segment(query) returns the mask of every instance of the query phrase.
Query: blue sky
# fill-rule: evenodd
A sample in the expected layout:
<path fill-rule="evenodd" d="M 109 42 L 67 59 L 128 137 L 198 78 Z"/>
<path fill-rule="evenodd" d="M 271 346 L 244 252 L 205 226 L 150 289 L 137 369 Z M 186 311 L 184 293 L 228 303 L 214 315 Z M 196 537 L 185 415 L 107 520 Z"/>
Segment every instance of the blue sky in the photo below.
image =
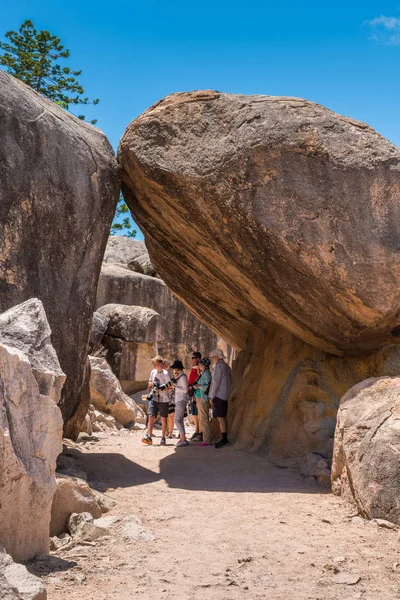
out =
<path fill-rule="evenodd" d="M 400 2 L 353 2 L 338 0 L 333 4 L 312 0 L 302 3 L 287 0 L 277 1 L 193 0 L 116 0 L 110 2 L 87 0 L 65 2 L 40 0 L 13 0 L 0 8 L 0 35 L 10 29 L 17 29 L 24 19 L 30 18 L 38 29 L 47 29 L 59 37 L 71 53 L 68 65 L 83 70 L 81 81 L 88 96 L 100 98 L 100 104 L 84 110 L 87 118 L 97 118 L 99 127 L 106 133 L 115 149 L 127 124 L 152 104 L 169 93 L 197 89 L 216 89 L 224 92 L 249 94 L 292 95 L 318 102 L 340 113 L 368 123 L 396 144 L 400 145 L 399 99 L 400 95 Z"/>

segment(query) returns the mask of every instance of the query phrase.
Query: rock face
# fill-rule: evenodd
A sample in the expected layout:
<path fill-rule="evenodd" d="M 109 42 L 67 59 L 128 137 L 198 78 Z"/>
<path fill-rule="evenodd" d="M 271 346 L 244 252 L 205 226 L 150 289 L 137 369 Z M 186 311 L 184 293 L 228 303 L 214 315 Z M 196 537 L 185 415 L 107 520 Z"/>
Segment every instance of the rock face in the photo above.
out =
<path fill-rule="evenodd" d="M 399 459 L 400 437 L 400 377 L 369 378 L 353 387 L 343 396 L 340 402 L 336 429 L 332 469 L 332 490 L 337 495 L 341 495 L 354 504 L 361 515 L 369 519 L 384 519 L 400 525 L 400 464 Z"/>
<path fill-rule="evenodd" d="M 5 551 L 0 545 L 0 594 L 1 600 L 47 600 L 47 593 L 41 580 L 37 577 L 31 574 L 23 565 L 14 563 L 11 557 Z"/>
<path fill-rule="evenodd" d="M 26 348 L 27 354 L 33 356 L 38 350 L 34 369 L 27 356 L 18 349 L 0 344 L 0 542 L 16 561 L 24 561 L 49 550 L 49 531 L 51 504 L 55 490 L 55 472 L 56 460 L 62 449 L 62 420 L 61 413 L 53 398 L 40 393 L 39 387 L 47 382 L 49 390 L 59 390 L 63 377 L 56 356 L 48 341 L 50 332 L 47 322 L 39 321 L 35 335 L 30 309 L 25 320 L 22 311 L 41 304 L 33 301 L 15 309 L 14 314 L 22 318 L 16 320 L 16 343 L 23 347 L 27 339 L 32 339 L 32 348 Z M 0 322 L 5 322 L 5 331 L 9 336 L 12 311 L 8 311 L 4 320 L 1 315 Z M 21 323 L 27 323 L 26 338 L 22 333 Z M 41 339 L 43 343 L 42 352 L 36 343 Z"/>
<path fill-rule="evenodd" d="M 136 421 L 140 423 L 144 422 L 146 418 L 144 413 L 129 396 L 124 393 L 117 378 L 113 373 L 108 363 L 105 359 L 93 357 L 89 357 L 91 368 L 90 391 L 91 404 L 100 411 L 112 416 L 117 422 L 126 427 L 133 427 Z"/>
<path fill-rule="evenodd" d="M 0 71 L 0 162 L 2 166 L 0 174 L 0 310 L 5 310 L 32 297 L 37 297 L 42 301 L 53 333 L 52 341 L 67 379 L 60 404 L 65 423 L 65 434 L 72 436 L 78 433 L 78 423 L 86 413 L 88 398 L 88 375 L 85 362 L 88 346 L 89 334 L 100 267 L 118 197 L 119 183 L 119 170 L 111 146 L 103 134 L 92 126 L 74 117 L 17 80 Z"/>
<path fill-rule="evenodd" d="M 102 341 L 107 329 L 109 321 L 108 317 L 105 316 L 96 311 L 95 311 L 93 315 L 92 325 L 91 330 L 90 337 L 89 354 L 93 354 L 95 352 L 100 349 Z"/>
<path fill-rule="evenodd" d="M 204 353 L 217 346 L 222 348 L 230 359 L 232 355 L 232 350 L 226 343 L 188 311 L 182 303 L 176 299 L 162 280 L 156 277 L 151 277 L 138 272 L 134 272 L 128 267 L 134 259 L 147 253 L 144 243 L 120 236 L 112 236 L 108 243 L 100 276 L 97 294 L 96 307 L 113 303 L 127 305 L 146 307 L 150 308 L 161 316 L 163 325 L 157 337 L 154 353 L 152 349 L 147 352 L 139 352 L 143 366 L 146 370 L 146 381 L 152 365 L 148 362 L 148 355 L 154 354 L 159 353 L 171 360 L 178 358 L 182 360 L 188 369 L 191 365 L 190 356 L 192 351 L 198 350 Z M 122 383 L 131 381 L 124 389 L 130 393 L 135 389 L 141 389 L 137 385 L 133 386 L 133 379 L 131 369 L 135 349 L 131 349 L 124 360 L 125 367 L 119 367 L 118 376 Z"/>
<path fill-rule="evenodd" d="M 130 124 L 120 142 L 119 155 L 122 171 L 124 197 L 143 232 L 152 262 L 169 287 L 192 311 L 237 350 L 242 350 L 235 372 L 230 415 L 232 435 L 241 446 L 263 448 L 272 455 L 292 461 L 307 453 L 330 454 L 337 404 L 346 387 L 372 375 L 395 374 L 400 369 L 387 347 L 399 343 L 400 225 L 400 151 L 368 126 L 338 115 L 320 106 L 301 99 L 258 96 L 235 96 L 207 91 L 172 95 L 159 102 Z"/>

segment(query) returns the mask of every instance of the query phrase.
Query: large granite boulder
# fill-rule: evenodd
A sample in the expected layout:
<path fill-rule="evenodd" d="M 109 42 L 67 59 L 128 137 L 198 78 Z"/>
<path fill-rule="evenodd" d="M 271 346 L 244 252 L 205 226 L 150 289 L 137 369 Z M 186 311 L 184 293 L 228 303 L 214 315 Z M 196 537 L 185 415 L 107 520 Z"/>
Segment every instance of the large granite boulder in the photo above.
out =
<path fill-rule="evenodd" d="M 119 169 L 112 149 L 104 134 L 94 127 L 76 118 L 14 78 L 0 71 L 0 163 L 2 167 L 0 171 L 0 310 L 5 310 L 32 297 L 37 297 L 42 301 L 53 333 L 52 340 L 63 370 L 67 376 L 60 404 L 65 423 L 65 434 L 73 436 L 79 432 L 79 423 L 86 413 L 88 398 L 88 372 L 85 359 L 87 354 L 89 335 L 99 272 L 119 192 Z"/>
<path fill-rule="evenodd" d="M 97 293 L 96 308 L 109 304 L 130 305 L 138 307 L 149 307 L 161 316 L 162 322 L 153 341 L 155 346 L 153 355 L 159 353 L 170 360 L 181 359 L 187 368 L 191 367 L 191 351 L 198 350 L 204 353 L 217 346 L 221 347 L 231 360 L 233 350 L 217 335 L 191 313 L 171 292 L 161 279 L 131 270 L 131 262 L 136 258 L 147 254 L 145 244 L 124 236 L 111 236 L 108 242 L 101 271 Z M 133 357 L 135 350 L 131 350 L 117 371 L 113 368 L 121 382 L 130 382 L 125 389 L 130 394 L 134 389 L 141 389 L 134 382 L 132 373 Z M 140 362 L 147 371 L 146 381 L 152 365 L 148 360 L 153 350 L 145 351 L 139 348 Z M 112 352 L 119 352 L 118 348 L 111 348 Z M 109 345 L 114 342 L 110 338 Z"/>
<path fill-rule="evenodd" d="M 358 382 L 360 377 L 400 372 L 385 348 L 400 341 L 399 309 L 400 262 L 398 250 L 400 243 L 400 151 L 367 125 L 338 115 L 317 104 L 300 99 L 258 96 L 236 96 L 210 91 L 174 94 L 156 104 L 129 125 L 119 145 L 124 197 L 143 232 L 152 263 L 169 287 L 195 314 L 235 348 L 242 351 L 235 373 L 230 415 L 232 435 L 247 447 L 258 446 L 293 458 L 319 449 L 321 437 L 325 455 L 331 446 L 337 401 L 344 392 L 341 371 L 345 366 L 347 386 Z M 289 429 L 293 431 L 302 422 L 302 440 L 284 437 Z"/>
<path fill-rule="evenodd" d="M 23 347 L 29 336 L 33 345 L 24 353 L 19 349 L 0 343 L 0 542 L 16 561 L 25 561 L 49 550 L 49 530 L 52 499 L 56 488 L 55 475 L 56 460 L 62 449 L 62 415 L 53 398 L 40 392 L 45 374 L 50 390 L 58 389 L 63 376 L 54 351 L 49 345 L 50 330 L 47 323 L 43 323 L 41 312 L 35 335 L 30 309 L 41 305 L 36 300 L 15 308 L 15 314 L 20 316 L 21 320 L 16 319 L 16 345 Z M 8 337 L 11 333 L 9 328 L 12 311 L 8 311 L 5 330 Z M 24 322 L 29 326 L 24 338 L 20 325 Z M 43 353 L 37 345 L 39 339 L 43 340 Z M 38 351 L 32 365 L 28 357 L 33 355 Z M 27 319 L 22 318 L 24 309 L 28 310 Z M 0 340 L 2 339 L 1 326 L 3 319 L 0 315 Z"/>
<path fill-rule="evenodd" d="M 151 309 L 145 307 L 114 304 L 108 304 L 98 308 L 97 313 L 109 320 L 106 332 L 102 339 L 102 343 L 106 359 L 120 383 L 124 392 L 130 394 L 147 386 L 151 361 L 158 351 L 158 342 L 163 339 L 164 322 L 158 313 Z"/>
<path fill-rule="evenodd" d="M 361 515 L 369 519 L 378 518 L 400 524 L 400 463 L 399 459 L 400 445 L 400 377 L 369 378 L 353 387 L 341 398 L 337 420 L 332 469 L 332 489 L 335 494 L 342 496 L 353 504 Z"/>

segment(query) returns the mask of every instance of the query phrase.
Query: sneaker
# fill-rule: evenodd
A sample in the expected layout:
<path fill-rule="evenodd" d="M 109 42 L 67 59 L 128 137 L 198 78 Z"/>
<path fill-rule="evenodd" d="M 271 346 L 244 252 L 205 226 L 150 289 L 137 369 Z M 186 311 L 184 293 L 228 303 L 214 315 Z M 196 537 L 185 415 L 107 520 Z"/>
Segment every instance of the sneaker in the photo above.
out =
<path fill-rule="evenodd" d="M 178 447 L 180 447 L 189 446 L 189 442 L 186 440 L 181 440 L 175 445 Z"/>
<path fill-rule="evenodd" d="M 166 445 L 166 441 L 165 437 L 162 437 L 160 442 L 160 446 L 161 445 L 165 446 Z"/>
<path fill-rule="evenodd" d="M 198 445 L 200 446 L 198 447 L 204 447 L 211 446 L 211 444 L 206 443 L 202 443 Z"/>
<path fill-rule="evenodd" d="M 197 437 L 201 434 L 195 432 L 194 434 L 193 432 L 193 434 L 190 439 L 192 440 L 190 441 L 194 441 L 196 437 Z"/>
<path fill-rule="evenodd" d="M 142 440 L 143 443 L 147 445 L 152 445 L 152 439 L 147 433 Z"/>
<path fill-rule="evenodd" d="M 202 442 L 203 440 L 202 441 L 202 437 L 201 435 L 197 435 L 197 436 L 193 438 L 192 436 L 191 441 L 196 442 Z"/>
<path fill-rule="evenodd" d="M 230 444 L 229 440 L 226 440 L 222 439 L 217 443 L 215 444 L 215 448 L 220 448 L 225 446 L 229 446 Z"/>

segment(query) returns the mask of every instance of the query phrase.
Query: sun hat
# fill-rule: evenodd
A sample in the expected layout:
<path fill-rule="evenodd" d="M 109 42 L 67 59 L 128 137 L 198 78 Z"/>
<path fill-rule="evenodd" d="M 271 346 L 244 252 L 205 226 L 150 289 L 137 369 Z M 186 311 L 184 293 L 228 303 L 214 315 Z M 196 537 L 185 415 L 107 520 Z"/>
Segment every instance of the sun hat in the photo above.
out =
<path fill-rule="evenodd" d="M 218 348 L 217 348 L 210 352 L 209 357 L 211 358 L 216 356 L 220 358 L 221 359 L 225 359 L 225 356 L 222 350 Z"/>
<path fill-rule="evenodd" d="M 178 360 L 175 360 L 173 364 L 171 366 L 172 369 L 184 370 L 184 367 L 182 361 Z"/>
<path fill-rule="evenodd" d="M 210 359 L 206 358 L 202 358 L 199 363 L 207 368 L 209 368 L 211 363 Z"/>

